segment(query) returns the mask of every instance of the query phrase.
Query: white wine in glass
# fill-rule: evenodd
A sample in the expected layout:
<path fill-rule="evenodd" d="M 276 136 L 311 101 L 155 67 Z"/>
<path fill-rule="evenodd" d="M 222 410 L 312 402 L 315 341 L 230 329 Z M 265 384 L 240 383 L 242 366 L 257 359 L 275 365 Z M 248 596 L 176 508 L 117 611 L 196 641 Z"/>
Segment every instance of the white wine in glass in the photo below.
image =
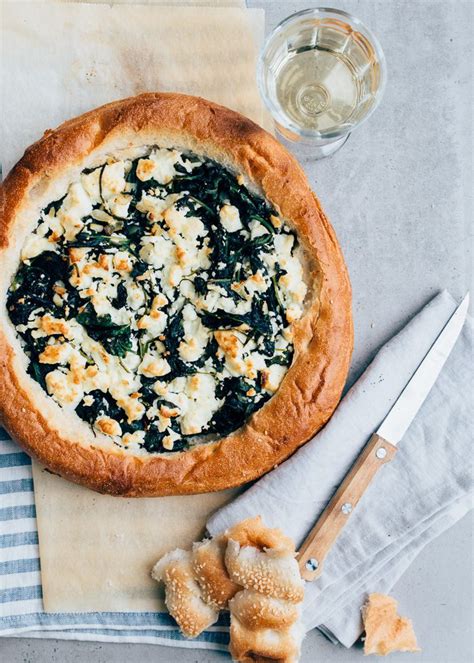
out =
<path fill-rule="evenodd" d="M 275 121 L 278 129 L 283 136 L 291 141 L 309 143 L 313 146 L 315 158 L 320 158 L 333 153 L 344 143 L 351 131 L 369 116 L 380 102 L 386 78 L 385 60 L 381 48 L 376 39 L 358 20 L 340 10 L 320 9 L 307 10 L 293 15 L 276 27 L 265 44 L 259 61 L 258 78 L 261 94 Z"/>

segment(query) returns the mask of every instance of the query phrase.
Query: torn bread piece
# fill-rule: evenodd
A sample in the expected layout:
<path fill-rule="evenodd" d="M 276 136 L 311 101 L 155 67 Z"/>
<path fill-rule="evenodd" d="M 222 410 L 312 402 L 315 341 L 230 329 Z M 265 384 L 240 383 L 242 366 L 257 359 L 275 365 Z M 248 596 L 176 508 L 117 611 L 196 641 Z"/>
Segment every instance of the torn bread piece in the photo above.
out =
<path fill-rule="evenodd" d="M 264 629 L 252 630 L 245 627 L 233 614 L 232 616 L 230 631 L 230 644 L 229 649 L 233 660 L 242 663 L 298 663 L 304 632 L 300 622 L 287 629 Z"/>
<path fill-rule="evenodd" d="M 253 590 L 244 589 L 236 594 L 229 602 L 229 608 L 232 614 L 232 617 L 237 619 L 240 624 L 247 629 L 253 630 L 260 629 L 287 629 L 298 621 L 300 617 L 300 606 L 283 600 L 262 594 Z"/>
<path fill-rule="evenodd" d="M 218 610 L 227 608 L 228 602 L 241 588 L 229 578 L 225 565 L 225 552 L 227 544 L 227 538 L 224 536 L 219 536 L 212 539 L 209 539 L 193 544 L 192 555 L 192 565 L 195 578 L 199 584 L 204 601 L 213 607 Z"/>
<path fill-rule="evenodd" d="M 155 580 L 165 582 L 165 602 L 168 610 L 178 624 L 182 633 L 186 637 L 192 638 L 197 636 L 208 627 L 218 620 L 218 611 L 206 604 L 202 597 L 200 588 L 193 575 L 191 552 L 177 549 L 168 553 L 155 564 L 152 571 L 152 576 Z"/>
<path fill-rule="evenodd" d="M 364 655 L 374 654 L 385 655 L 396 651 L 407 652 L 414 652 L 421 651 L 418 646 L 411 620 L 399 616 L 397 612 L 397 601 L 390 596 L 377 593 L 372 593 L 362 608 L 362 616 L 365 629 Z"/>
<path fill-rule="evenodd" d="M 231 538 L 228 542 L 225 558 L 226 567 L 230 577 L 233 581 L 247 589 L 252 589 L 263 594 L 288 601 L 292 603 L 298 603 L 303 600 L 304 592 L 304 586 L 294 554 L 289 554 L 288 550 L 268 549 L 262 551 L 250 546 L 242 546 Z"/>
<path fill-rule="evenodd" d="M 234 660 L 243 663 L 297 663 L 304 634 L 301 618 L 300 604 L 304 595 L 304 586 L 295 557 L 295 547 L 293 541 L 280 530 L 266 528 L 259 516 L 242 522 L 224 532 L 228 542 L 225 557 L 225 564 L 231 580 L 245 587 L 228 602 L 231 615 L 230 640 L 230 651 Z"/>
<path fill-rule="evenodd" d="M 261 516 L 246 519 L 225 531 L 224 535 L 227 540 L 231 539 L 242 546 L 251 546 L 262 551 L 266 549 L 276 549 L 286 551 L 291 554 L 295 554 L 295 547 L 294 542 L 279 529 L 275 528 L 271 529 L 265 526 L 262 521 Z"/>
<path fill-rule="evenodd" d="M 301 621 L 300 605 L 304 594 L 304 586 L 295 557 L 294 543 L 279 530 L 266 528 L 259 517 L 245 520 L 219 536 L 193 544 L 192 552 L 178 549 L 164 556 L 154 567 L 152 575 L 155 579 L 165 581 L 166 605 L 186 637 L 195 637 L 218 619 L 219 610 L 228 607 L 231 613 L 230 650 L 235 661 L 253 663 L 294 663 L 298 661 L 304 631 Z"/>
<path fill-rule="evenodd" d="M 194 575 L 200 586 L 202 595 L 205 601 L 217 609 L 227 609 L 228 602 L 242 587 L 231 580 L 225 565 L 225 552 L 229 538 L 236 541 L 242 546 L 251 546 L 259 550 L 276 549 L 293 554 L 295 549 L 292 540 L 285 536 L 281 530 L 268 528 L 263 525 L 261 517 L 257 516 L 243 521 L 230 528 L 222 535 L 193 544 L 193 567 Z"/>

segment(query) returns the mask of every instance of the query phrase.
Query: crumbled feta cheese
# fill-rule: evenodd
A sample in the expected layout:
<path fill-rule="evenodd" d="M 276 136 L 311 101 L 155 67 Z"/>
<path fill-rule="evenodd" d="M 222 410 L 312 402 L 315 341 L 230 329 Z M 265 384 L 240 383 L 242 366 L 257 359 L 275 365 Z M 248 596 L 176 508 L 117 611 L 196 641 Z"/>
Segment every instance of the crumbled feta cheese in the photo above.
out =
<path fill-rule="evenodd" d="M 201 321 L 194 308 L 191 304 L 186 304 L 183 309 L 183 321 L 184 337 L 179 346 L 179 355 L 184 361 L 193 362 L 197 360 L 203 353 L 207 345 L 210 338 L 210 334 Z"/>
<path fill-rule="evenodd" d="M 164 211 L 164 217 L 170 237 L 174 239 L 178 233 L 183 239 L 194 242 L 200 237 L 206 235 L 207 231 L 203 223 L 198 217 L 186 215 L 190 212 L 184 206 L 178 209 L 175 204 Z"/>
<path fill-rule="evenodd" d="M 265 279 L 261 271 L 257 269 L 257 272 L 249 277 L 245 280 L 232 285 L 232 289 L 240 295 L 249 300 L 253 300 L 255 294 L 265 292 L 268 288 L 270 284 Z"/>
<path fill-rule="evenodd" d="M 175 440 L 179 439 L 179 435 L 173 431 L 169 432 L 173 434 L 169 434 L 163 438 L 162 444 L 164 448 L 165 449 L 170 451 L 173 449 Z"/>
<path fill-rule="evenodd" d="M 139 420 L 144 416 L 146 407 L 137 399 L 132 396 L 117 398 L 117 403 L 125 412 L 127 416 L 128 423 L 132 423 L 134 421 Z"/>
<path fill-rule="evenodd" d="M 77 182 L 70 185 L 66 196 L 60 208 L 57 213 L 57 217 L 64 229 L 65 237 L 67 241 L 73 241 L 84 225 L 83 220 L 86 215 L 91 213 L 93 205 L 91 199 L 84 188 L 81 183 Z"/>
<path fill-rule="evenodd" d="M 158 269 L 173 264 L 175 257 L 175 247 L 172 241 L 163 236 L 145 236 L 142 240 L 142 247 L 140 250 L 140 259 Z"/>
<path fill-rule="evenodd" d="M 151 152 L 148 158 L 144 158 L 139 160 L 136 172 L 138 179 L 145 181 L 152 179 L 156 180 L 159 184 L 168 184 L 176 174 L 175 165 L 178 161 L 179 155 L 176 150 L 156 149 Z"/>
<path fill-rule="evenodd" d="M 69 332 L 69 326 L 65 319 L 59 318 L 53 318 L 50 314 L 46 314 L 40 318 L 39 321 L 40 328 L 49 335 L 62 335 L 67 337 Z"/>
<path fill-rule="evenodd" d="M 300 318 L 303 312 L 302 306 L 307 291 L 307 287 L 303 278 L 303 268 L 301 263 L 297 256 L 292 254 L 294 243 L 294 236 L 282 234 L 275 237 L 275 247 L 278 257 L 278 262 L 280 266 L 286 273 L 279 277 L 278 283 L 286 305 L 287 305 L 287 318 L 289 322 L 293 322 Z"/>
<path fill-rule="evenodd" d="M 221 207 L 219 214 L 222 225 L 228 232 L 232 233 L 242 229 L 243 227 L 241 222 L 238 208 L 232 205 L 226 204 Z"/>
<path fill-rule="evenodd" d="M 108 199 L 107 204 L 108 208 L 113 216 L 121 218 L 126 218 L 128 214 L 129 206 L 131 202 L 131 196 L 126 194 L 118 194 Z"/>
<path fill-rule="evenodd" d="M 215 393 L 216 383 L 212 375 L 204 375 L 196 374 L 186 378 L 186 392 L 187 400 L 186 407 L 180 421 L 181 430 L 184 435 L 198 434 L 204 431 L 211 419 L 214 413 L 222 405 L 223 401 L 216 398 Z"/>
<path fill-rule="evenodd" d="M 40 353 L 38 358 L 40 363 L 47 364 L 65 364 L 68 360 L 72 351 L 72 347 L 67 343 L 62 344 L 57 344 L 47 345 L 43 352 Z"/>
<path fill-rule="evenodd" d="M 86 173 L 81 174 L 81 183 L 87 194 L 93 203 L 96 204 L 100 202 L 100 184 L 99 184 L 101 172 L 102 168 L 97 168 L 89 173 L 85 174 Z"/>
<path fill-rule="evenodd" d="M 103 199 L 109 199 L 115 195 L 113 194 L 118 194 L 124 191 L 126 185 L 125 174 L 125 165 L 123 161 L 118 161 L 114 163 L 106 165 L 103 169 L 101 178 L 102 196 Z"/>
<path fill-rule="evenodd" d="M 125 251 L 118 251 L 113 257 L 112 261 L 113 265 L 116 270 L 127 273 L 132 271 L 133 266 L 131 261 L 131 257 L 129 253 Z"/>
<path fill-rule="evenodd" d="M 254 219 L 249 223 L 249 227 L 251 232 L 251 238 L 254 239 L 257 237 L 267 234 L 269 232 L 266 227 L 257 220 L 258 219 Z"/>
<path fill-rule="evenodd" d="M 55 369 L 47 374 L 45 378 L 47 392 L 62 406 L 75 408 L 81 400 L 83 395 L 83 391 L 80 385 L 74 383 L 74 382 L 71 378 L 70 374 L 66 374 L 59 369 Z"/>
<path fill-rule="evenodd" d="M 95 423 L 96 429 L 106 435 L 113 436 L 119 436 L 123 433 L 119 423 L 113 419 L 109 417 L 104 416 L 98 418 Z"/>
<path fill-rule="evenodd" d="M 261 371 L 262 377 L 262 385 L 265 390 L 270 393 L 276 392 L 283 378 L 287 371 L 287 367 L 278 364 L 274 364 Z"/>
<path fill-rule="evenodd" d="M 136 206 L 137 210 L 148 215 L 149 221 L 155 221 L 161 218 L 165 210 L 173 205 L 180 196 L 176 194 L 171 194 L 162 199 L 155 196 L 150 195 L 143 192 L 141 199 Z"/>
<path fill-rule="evenodd" d="M 40 364 L 55 366 L 45 377 L 47 392 L 63 407 L 74 408 L 80 403 L 89 408 L 95 403 L 91 392 L 106 392 L 124 412 L 128 423 L 139 421 L 146 415 L 153 427 L 163 434 L 162 449 L 173 451 L 181 435 L 199 435 L 207 432 L 213 417 L 225 401 L 216 397 L 217 386 L 230 376 L 243 378 L 247 396 L 257 402 L 277 390 L 288 367 L 271 363 L 272 354 L 292 351 L 293 327 L 281 328 L 280 318 L 266 293 L 274 287 L 288 324 L 301 318 L 307 288 L 294 237 L 278 214 L 268 216 L 276 232 L 272 234 L 272 241 L 258 248 L 258 261 L 253 262 L 235 243 L 237 237 L 242 246 L 270 231 L 255 218 L 244 228 L 236 199 L 215 205 L 216 219 L 209 230 L 209 215 L 197 198 L 188 202 L 188 192 L 168 193 L 165 187 L 173 178 L 197 167 L 202 161 L 190 161 L 176 150 L 153 148 L 145 157 L 143 149 L 126 160 L 111 161 L 83 174 L 70 185 L 63 200 L 41 213 L 39 224 L 22 248 L 21 259 L 26 262 L 48 250 L 69 257 L 69 283 L 55 282 L 51 297 L 65 317 L 54 317 L 39 307 L 31 313 L 26 324 L 17 325 L 17 332 L 48 341 L 39 356 Z M 89 310 L 90 305 L 98 316 L 109 316 L 113 324 L 130 328 L 131 350 L 121 357 L 112 354 L 70 315 L 78 306 L 70 291 L 72 286 L 79 295 L 79 310 Z M 122 434 L 121 415 L 116 420 L 101 413 L 93 427 L 123 445 L 123 453 L 139 450 L 146 445 L 145 429 Z M 221 330 L 205 320 L 204 312 L 239 316 L 254 315 L 256 302 L 268 319 L 268 332 L 255 334 L 251 317 L 233 326 L 226 321 Z M 240 280 L 220 279 L 215 274 L 226 272 L 227 262 L 215 249 L 215 236 L 219 223 L 229 233 L 235 233 L 230 256 Z M 85 236 L 97 233 L 103 237 L 97 247 L 67 247 L 83 229 Z M 171 379 L 178 358 L 188 365 L 198 361 L 196 373 Z M 135 180 L 125 181 L 132 167 L 131 157 L 136 159 L 136 176 L 146 183 L 137 202 Z M 129 218 L 143 226 L 138 240 L 128 235 L 126 225 Z M 179 341 L 170 344 L 167 325 L 178 316 L 182 323 L 173 329 Z M 148 379 L 154 378 L 155 400 L 150 401 Z M 217 357 L 205 352 L 211 342 Z M 238 185 L 244 186 L 244 176 L 237 177 Z M 110 245 L 104 244 L 103 235 L 110 237 Z M 149 266 L 144 272 L 140 260 Z M 178 357 L 169 356 L 177 350 Z"/>
<path fill-rule="evenodd" d="M 274 215 L 270 215 L 270 220 L 275 229 L 279 229 L 283 225 L 282 221 L 279 216 Z"/>
<path fill-rule="evenodd" d="M 143 443 L 145 436 L 145 432 L 140 430 L 129 433 L 125 433 L 122 437 L 122 444 L 128 447 L 132 445 L 139 445 Z"/>
<path fill-rule="evenodd" d="M 160 334 L 165 330 L 166 324 L 168 317 L 165 313 L 157 310 L 152 310 L 149 315 L 145 315 L 140 318 L 137 323 L 137 328 L 142 330 L 146 330 L 152 337 L 156 337 Z"/>
<path fill-rule="evenodd" d="M 145 295 L 142 287 L 132 281 L 127 286 L 127 293 L 128 291 L 127 300 L 127 305 L 134 311 L 139 309 L 145 302 Z"/>
<path fill-rule="evenodd" d="M 22 249 L 21 254 L 21 258 L 23 261 L 31 259 L 35 257 L 45 251 L 52 251 L 55 247 L 48 239 L 44 237 L 40 237 L 33 233 L 26 241 Z"/>
<path fill-rule="evenodd" d="M 144 357 L 138 369 L 139 372 L 147 377 L 160 377 L 165 375 L 170 372 L 171 368 L 168 362 L 164 358 L 155 356 L 147 353 Z"/>

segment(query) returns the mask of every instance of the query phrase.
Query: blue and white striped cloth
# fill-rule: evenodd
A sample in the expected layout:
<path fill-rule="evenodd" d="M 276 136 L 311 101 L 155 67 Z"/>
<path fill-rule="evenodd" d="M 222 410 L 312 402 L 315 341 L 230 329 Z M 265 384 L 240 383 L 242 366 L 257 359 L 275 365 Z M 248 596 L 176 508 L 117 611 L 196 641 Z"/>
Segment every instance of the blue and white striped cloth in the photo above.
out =
<path fill-rule="evenodd" d="M 19 636 L 84 640 L 164 644 L 172 646 L 226 650 L 228 639 L 228 616 L 223 614 L 218 623 L 193 640 L 187 640 L 180 635 L 173 620 L 167 613 L 157 612 L 123 613 L 117 612 L 83 613 L 47 613 L 43 611 L 39 552 L 31 464 L 30 458 L 10 439 L 5 431 L 0 428 L 0 636 Z"/>

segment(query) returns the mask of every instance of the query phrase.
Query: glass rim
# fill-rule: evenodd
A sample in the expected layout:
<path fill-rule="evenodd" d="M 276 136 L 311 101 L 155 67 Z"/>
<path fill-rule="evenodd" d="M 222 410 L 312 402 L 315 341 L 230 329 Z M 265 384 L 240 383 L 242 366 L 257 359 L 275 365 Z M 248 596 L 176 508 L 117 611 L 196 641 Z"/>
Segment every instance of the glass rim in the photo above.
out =
<path fill-rule="evenodd" d="M 267 108 L 275 121 L 286 129 L 303 138 L 319 139 L 324 140 L 337 139 L 350 133 L 361 125 L 369 118 L 379 105 L 385 90 L 387 79 L 387 69 L 385 56 L 379 40 L 374 34 L 361 20 L 344 10 L 327 7 L 316 7 L 298 11 L 286 17 L 275 26 L 266 38 L 260 50 L 257 66 L 257 85 L 261 96 Z M 275 105 L 267 93 L 264 73 L 265 69 L 264 57 L 270 45 L 274 39 L 286 26 L 296 22 L 304 17 L 312 15 L 316 16 L 334 14 L 345 18 L 350 26 L 356 28 L 367 38 L 374 50 L 380 69 L 380 83 L 374 95 L 374 102 L 365 116 L 352 125 L 326 132 L 309 129 L 303 129 L 297 125 L 289 118 L 280 111 L 279 107 Z"/>

